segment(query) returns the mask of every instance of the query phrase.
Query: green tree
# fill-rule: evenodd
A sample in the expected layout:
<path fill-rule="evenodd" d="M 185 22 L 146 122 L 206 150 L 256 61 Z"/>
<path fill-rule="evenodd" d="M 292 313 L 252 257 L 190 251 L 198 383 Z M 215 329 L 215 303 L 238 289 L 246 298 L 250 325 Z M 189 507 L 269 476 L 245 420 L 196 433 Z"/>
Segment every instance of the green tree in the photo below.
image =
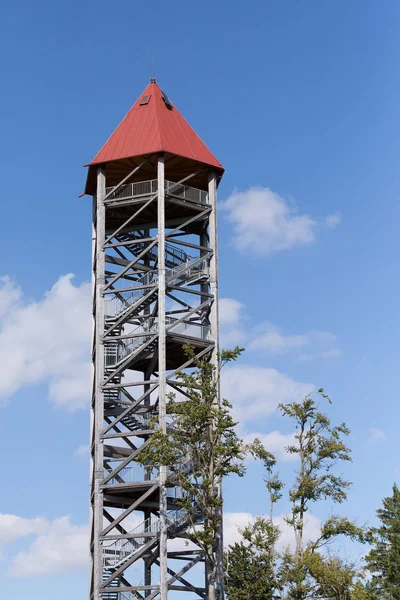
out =
<path fill-rule="evenodd" d="M 323 499 L 328 499 L 337 503 L 341 503 L 347 498 L 347 491 L 351 484 L 342 477 L 333 473 L 333 467 L 340 461 L 351 461 L 350 450 L 346 445 L 342 438 L 350 433 L 345 423 L 333 427 L 328 416 L 320 412 L 318 404 L 312 395 L 307 395 L 302 402 L 295 402 L 279 405 L 282 415 L 291 419 L 295 426 L 295 437 L 296 443 L 287 447 L 287 453 L 298 456 L 300 463 L 299 470 L 294 484 L 290 490 L 289 495 L 291 503 L 291 514 L 286 519 L 288 524 L 292 526 L 295 536 L 296 544 L 295 553 L 300 556 L 304 548 L 304 519 L 311 505 Z M 321 397 L 331 401 L 321 388 L 318 393 Z"/>
<path fill-rule="evenodd" d="M 314 583 L 313 593 L 314 597 L 326 600 L 354 600 L 355 594 L 362 598 L 359 585 L 356 579 L 359 575 L 358 571 L 355 564 L 344 560 L 335 554 L 330 554 L 313 553 L 309 553 L 305 558 L 308 570 Z"/>
<path fill-rule="evenodd" d="M 371 591 L 378 600 L 396 600 L 400 598 L 400 491 L 395 483 L 392 489 L 392 495 L 383 499 L 383 507 L 377 510 L 377 516 L 380 522 L 380 526 L 371 528 L 369 532 L 370 536 L 370 541 L 373 546 L 366 558 L 367 568 L 372 575 L 371 586 Z"/>
<path fill-rule="evenodd" d="M 276 581 L 274 569 L 274 548 L 279 532 L 275 526 L 271 526 L 269 520 L 260 517 L 241 531 L 243 540 L 229 546 L 226 556 L 226 565 L 225 588 L 229 600 L 273 600 L 276 587 Z"/>
<path fill-rule="evenodd" d="M 170 473 L 170 481 L 174 480 L 180 486 L 182 493 L 180 504 L 186 511 L 189 522 L 191 539 L 203 550 L 207 566 L 207 599 L 214 600 L 217 596 L 216 582 L 219 557 L 221 553 L 219 534 L 221 525 L 222 501 L 219 492 L 222 479 L 230 474 L 243 475 L 245 451 L 243 443 L 235 431 L 236 424 L 231 415 L 231 406 L 228 401 L 219 397 L 219 381 L 221 368 L 230 361 L 236 360 L 243 350 L 239 347 L 221 352 L 218 369 L 205 357 L 198 359 L 191 346 L 185 346 L 184 350 L 193 367 L 191 371 L 178 373 L 177 377 L 180 387 L 184 390 L 185 400 L 178 400 L 174 394 L 168 396 L 167 411 L 174 421 L 166 434 L 159 431 L 154 434 L 149 443 L 140 454 L 141 463 L 154 467 L 167 466 Z M 203 527 L 198 526 L 200 514 L 203 520 Z"/>
<path fill-rule="evenodd" d="M 349 600 L 351 596 L 359 576 L 355 566 L 347 564 L 332 552 L 327 553 L 327 549 L 338 536 L 343 535 L 353 540 L 364 541 L 364 530 L 348 518 L 333 515 L 321 525 L 320 534 L 314 539 L 305 543 L 304 530 L 306 516 L 312 506 L 323 500 L 341 503 L 347 498 L 347 491 L 351 484 L 335 472 L 335 466 L 342 461 L 351 461 L 350 450 L 344 441 L 349 432 L 344 422 L 337 426 L 332 425 L 330 418 L 320 410 L 318 401 L 312 395 L 308 395 L 300 402 L 294 402 L 279 406 L 282 415 L 293 423 L 295 430 L 295 442 L 286 448 L 286 452 L 299 458 L 295 480 L 287 493 L 291 509 L 285 519 L 294 532 L 295 549 L 287 548 L 281 553 L 275 548 L 280 535 L 271 535 L 269 553 L 264 555 L 264 560 L 268 559 L 268 572 L 274 587 L 271 597 L 286 600 L 322 599 L 327 600 Z M 283 495 L 283 485 L 274 469 L 276 465 L 276 459 L 258 440 L 247 448 L 252 455 L 263 462 L 266 473 L 265 481 L 269 499 L 269 518 L 261 518 L 258 522 L 268 523 L 270 530 L 275 531 L 273 517 L 274 506 Z M 255 559 L 262 551 L 258 548 L 251 553 L 247 549 L 247 558 L 256 566 Z M 329 398 L 322 389 L 318 391 L 319 397 L 330 402 Z M 232 585 L 229 589 L 229 599 L 242 597 L 232 595 Z M 246 552 L 242 549 L 241 561 L 245 560 Z M 266 587 L 265 598 L 269 598 Z"/>

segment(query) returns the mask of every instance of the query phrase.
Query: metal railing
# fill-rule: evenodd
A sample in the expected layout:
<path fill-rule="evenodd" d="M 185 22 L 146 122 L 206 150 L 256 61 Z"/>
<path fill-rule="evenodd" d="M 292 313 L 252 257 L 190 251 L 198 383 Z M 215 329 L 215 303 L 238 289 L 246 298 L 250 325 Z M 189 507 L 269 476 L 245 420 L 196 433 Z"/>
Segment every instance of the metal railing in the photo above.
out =
<path fill-rule="evenodd" d="M 107 482 L 107 485 L 119 484 L 124 483 L 131 483 L 145 481 L 151 481 L 157 479 L 159 475 L 159 470 L 156 468 L 152 468 L 141 465 L 132 465 L 123 468 L 112 478 Z M 104 475 L 105 477 L 109 474 L 105 469 Z"/>
<path fill-rule="evenodd" d="M 158 181 L 155 179 L 146 181 L 124 184 L 118 187 L 116 191 L 110 194 L 106 201 L 117 200 L 131 198 L 139 196 L 145 196 L 153 194 L 158 191 Z M 165 193 L 178 197 L 183 200 L 200 204 L 208 204 L 208 194 L 206 191 L 166 180 L 165 183 Z M 110 193 L 113 189 L 111 186 L 106 189 L 106 194 Z"/>
<path fill-rule="evenodd" d="M 132 289 L 132 290 L 121 292 L 117 296 L 109 297 L 105 297 L 105 317 L 111 317 L 115 316 L 121 312 L 121 307 L 127 308 L 132 305 L 143 296 L 149 292 L 149 288 L 141 289 Z M 156 282 L 158 276 L 157 273 L 147 273 L 135 282 L 139 286 L 146 286 Z"/>
<path fill-rule="evenodd" d="M 148 340 L 150 336 L 158 331 L 158 323 L 154 323 L 153 325 L 147 327 L 142 325 L 140 325 L 131 331 L 131 334 L 137 336 L 130 339 L 124 340 L 120 340 L 115 343 L 105 345 L 105 367 L 113 366 L 131 354 Z M 136 335 L 141 333 L 144 335 Z"/>
<path fill-rule="evenodd" d="M 157 179 L 140 182 L 125 184 L 119 186 L 117 190 L 110 195 L 106 200 L 114 200 L 144 195 L 149 195 L 154 193 L 158 191 L 158 183 Z M 106 188 L 106 195 L 113 190 L 113 187 Z"/>
<path fill-rule="evenodd" d="M 148 538 L 159 534 L 161 526 L 160 518 L 152 515 L 128 533 L 134 537 L 131 539 L 117 539 L 109 545 L 103 545 L 103 565 L 106 567 L 115 567 L 120 563 L 124 562 L 131 555 L 142 545 L 145 543 Z M 187 520 L 187 512 L 183 509 L 171 510 L 166 512 L 167 528 L 170 530 L 184 525 Z"/>
<path fill-rule="evenodd" d="M 185 321 L 177 322 L 179 320 L 173 318 L 167 317 L 166 322 L 167 330 L 172 333 L 183 333 L 191 337 L 199 338 L 204 340 L 208 340 L 210 335 L 211 327 L 207 325 L 203 325 L 198 323 Z"/>
<path fill-rule="evenodd" d="M 124 359 L 147 342 L 152 335 L 158 333 L 158 322 L 146 328 L 141 325 L 134 329 L 131 333 L 137 336 L 127 340 L 120 340 L 111 344 L 105 345 L 105 366 L 110 367 L 115 365 Z M 180 320 L 167 317 L 166 320 L 167 332 L 182 334 L 195 338 L 205 340 L 209 339 L 211 329 L 209 325 L 204 325 L 194 322 L 183 321 L 177 322 Z M 141 333 L 144 335 L 136 335 Z"/>
<path fill-rule="evenodd" d="M 166 283 L 171 284 L 177 284 L 181 283 L 192 284 L 208 275 L 208 256 L 204 257 L 193 258 L 183 253 L 187 259 L 176 267 L 166 271 Z M 149 292 L 149 288 L 139 289 L 140 290 L 134 289 L 128 291 L 119 293 L 119 295 L 108 298 L 105 298 L 105 314 L 107 318 L 119 316 L 142 297 Z M 147 273 L 137 281 L 138 286 L 143 286 L 155 283 L 158 277 L 156 273 Z"/>
<path fill-rule="evenodd" d="M 208 274 L 208 257 L 199 257 L 191 260 L 189 259 L 184 263 L 172 269 L 169 269 L 166 273 L 166 282 L 170 284 L 175 283 L 193 283 L 195 280 Z"/>
<path fill-rule="evenodd" d="M 206 191 L 176 183 L 168 181 L 165 181 L 165 192 L 186 200 L 200 204 L 208 204 L 208 194 Z"/>

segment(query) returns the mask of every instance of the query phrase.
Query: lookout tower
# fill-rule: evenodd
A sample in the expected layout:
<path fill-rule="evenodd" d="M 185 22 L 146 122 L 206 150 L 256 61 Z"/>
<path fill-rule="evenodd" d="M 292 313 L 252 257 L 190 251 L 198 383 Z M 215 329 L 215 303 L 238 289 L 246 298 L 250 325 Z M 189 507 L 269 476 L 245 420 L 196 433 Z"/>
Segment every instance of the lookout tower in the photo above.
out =
<path fill-rule="evenodd" d="M 136 462 L 142 447 L 148 443 L 156 428 L 166 433 L 172 425 L 166 411 L 166 396 L 170 391 L 185 395 L 176 373 L 192 366 L 183 351 L 183 344 L 190 344 L 198 357 L 208 356 L 216 365 L 218 352 L 218 318 L 216 192 L 223 168 L 153 79 L 89 165 L 85 192 L 93 197 L 93 378 L 91 402 L 91 513 L 90 536 L 91 566 L 90 600 L 125 600 L 181 597 L 206 598 L 204 557 L 195 545 L 187 545 L 188 515 L 179 506 L 180 490 L 167 468 L 151 469 Z"/>

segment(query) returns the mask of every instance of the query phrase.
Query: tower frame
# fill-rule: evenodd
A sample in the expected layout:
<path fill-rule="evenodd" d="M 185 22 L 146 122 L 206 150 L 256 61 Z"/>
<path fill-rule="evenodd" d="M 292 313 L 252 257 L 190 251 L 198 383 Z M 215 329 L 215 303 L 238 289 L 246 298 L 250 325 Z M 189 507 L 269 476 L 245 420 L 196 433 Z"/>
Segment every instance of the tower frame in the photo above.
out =
<path fill-rule="evenodd" d="M 218 286 L 216 197 L 218 173 L 212 166 L 185 160 L 178 166 L 175 158 L 163 151 L 140 157 L 128 172 L 124 169 L 118 179 L 109 164 L 96 165 L 96 183 L 93 201 L 92 267 L 93 295 L 92 310 L 93 316 L 91 426 L 90 600 L 125 600 L 175 597 L 174 592 L 184 591 L 194 598 L 206 598 L 206 571 L 203 553 L 193 542 L 187 547 L 189 523 L 184 511 L 179 507 L 179 487 L 173 485 L 166 467 L 161 466 L 157 473 L 138 464 L 136 460 L 143 444 L 147 444 L 156 428 L 167 434 L 170 423 L 165 409 L 168 391 L 186 393 L 175 376 L 177 372 L 194 366 L 181 350 L 184 343 L 194 346 L 197 357 L 207 357 L 218 367 Z M 219 598 L 223 598 L 222 523 L 217 543 Z M 133 528 L 129 523 L 137 513 L 143 513 L 143 520 Z M 203 571 L 199 585 L 199 564 Z"/>

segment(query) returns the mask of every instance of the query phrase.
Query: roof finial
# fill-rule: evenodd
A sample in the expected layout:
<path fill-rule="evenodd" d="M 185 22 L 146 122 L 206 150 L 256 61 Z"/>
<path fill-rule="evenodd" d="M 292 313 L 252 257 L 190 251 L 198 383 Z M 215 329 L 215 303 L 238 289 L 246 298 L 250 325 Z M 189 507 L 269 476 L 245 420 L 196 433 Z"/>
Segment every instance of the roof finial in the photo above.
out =
<path fill-rule="evenodd" d="M 152 56 L 152 75 L 150 79 L 150 83 L 154 83 L 156 82 L 154 70 L 154 56 Z"/>

